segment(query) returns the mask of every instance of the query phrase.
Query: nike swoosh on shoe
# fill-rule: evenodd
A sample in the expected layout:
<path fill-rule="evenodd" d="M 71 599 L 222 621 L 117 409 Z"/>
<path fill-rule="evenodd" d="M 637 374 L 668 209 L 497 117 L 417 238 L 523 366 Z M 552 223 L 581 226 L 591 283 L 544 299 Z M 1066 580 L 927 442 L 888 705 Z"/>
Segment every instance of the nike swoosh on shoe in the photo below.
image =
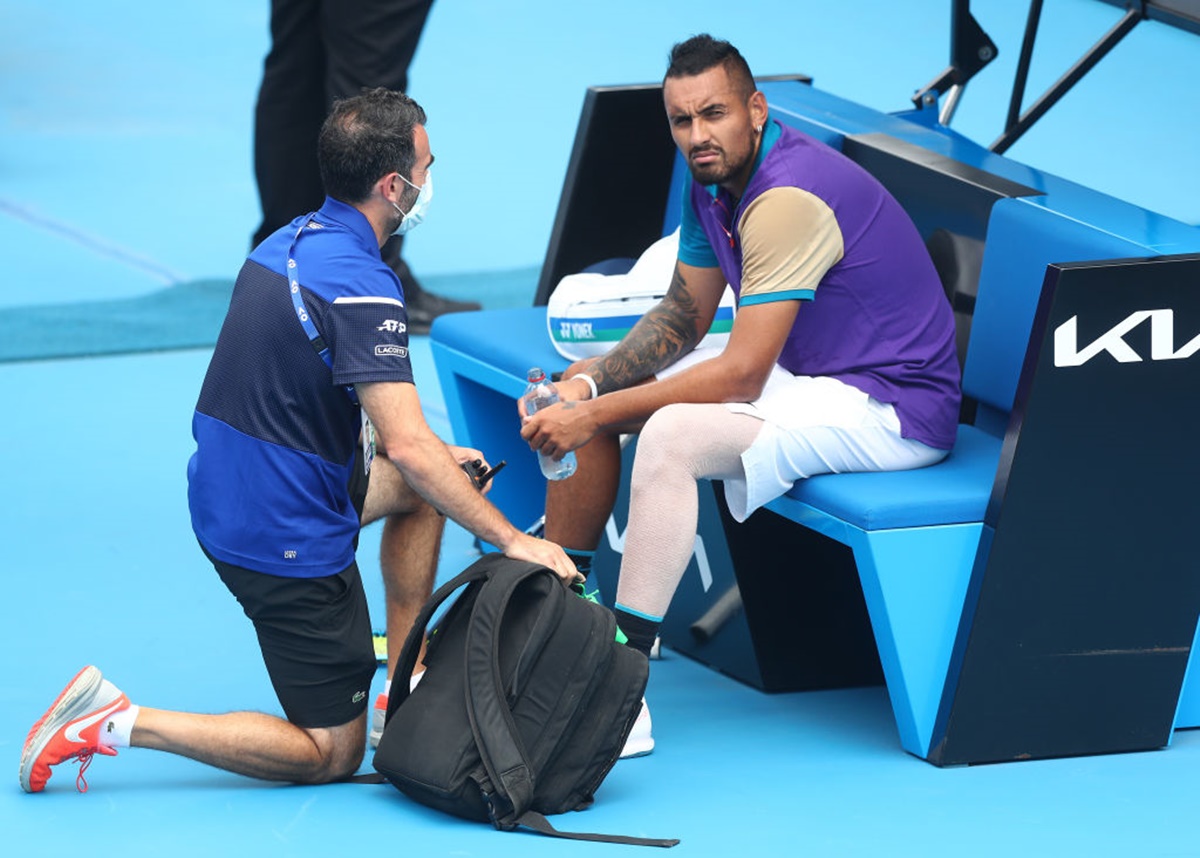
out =
<path fill-rule="evenodd" d="M 65 738 L 70 742 L 80 744 L 86 743 L 80 734 L 86 729 L 109 716 L 127 705 L 126 701 L 119 699 L 103 709 L 96 712 L 85 718 L 80 719 L 68 725 L 64 733 Z"/>

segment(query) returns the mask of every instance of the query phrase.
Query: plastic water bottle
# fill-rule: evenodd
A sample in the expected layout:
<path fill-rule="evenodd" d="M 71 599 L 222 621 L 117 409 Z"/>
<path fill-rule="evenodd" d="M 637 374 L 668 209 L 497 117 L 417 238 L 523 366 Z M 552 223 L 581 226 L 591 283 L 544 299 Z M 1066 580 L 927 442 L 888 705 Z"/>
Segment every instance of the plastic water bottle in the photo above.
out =
<path fill-rule="evenodd" d="M 524 397 L 525 410 L 528 415 L 534 415 L 537 411 L 559 402 L 559 397 L 556 387 L 546 376 L 542 369 L 535 367 L 529 370 L 527 376 L 528 384 Z M 573 451 L 566 454 L 561 460 L 557 461 L 539 451 L 538 455 L 541 471 L 548 480 L 563 480 L 574 474 L 577 466 L 576 458 Z"/>

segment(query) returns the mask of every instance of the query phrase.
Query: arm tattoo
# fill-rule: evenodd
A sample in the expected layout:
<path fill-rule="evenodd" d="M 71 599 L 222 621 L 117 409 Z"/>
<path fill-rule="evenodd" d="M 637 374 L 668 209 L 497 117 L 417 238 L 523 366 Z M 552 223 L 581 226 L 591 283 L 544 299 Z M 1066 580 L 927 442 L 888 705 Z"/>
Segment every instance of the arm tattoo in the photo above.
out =
<path fill-rule="evenodd" d="M 666 298 L 642 317 L 619 344 L 592 367 L 590 371 L 601 393 L 623 389 L 643 381 L 693 349 L 700 338 L 698 327 L 700 313 L 686 281 L 677 264 Z"/>

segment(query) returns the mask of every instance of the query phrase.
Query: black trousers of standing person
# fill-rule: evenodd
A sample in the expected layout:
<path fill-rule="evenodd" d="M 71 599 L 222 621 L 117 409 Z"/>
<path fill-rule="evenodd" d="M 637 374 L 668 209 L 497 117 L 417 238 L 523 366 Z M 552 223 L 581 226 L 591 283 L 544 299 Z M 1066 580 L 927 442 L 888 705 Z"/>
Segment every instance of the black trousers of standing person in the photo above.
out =
<path fill-rule="evenodd" d="M 379 86 L 406 92 L 408 69 L 414 55 L 433 0 L 272 0 L 270 25 L 272 44 L 265 63 L 255 114 L 254 162 L 263 219 L 253 238 L 253 246 L 296 217 L 319 208 L 325 198 L 316 156 L 319 130 L 335 99 L 359 94 L 362 89 Z M 383 247 L 383 258 L 401 278 L 409 305 L 410 320 L 419 332 L 439 313 L 478 308 L 478 304 L 452 301 L 424 292 L 400 257 L 402 238 L 394 235 Z"/>

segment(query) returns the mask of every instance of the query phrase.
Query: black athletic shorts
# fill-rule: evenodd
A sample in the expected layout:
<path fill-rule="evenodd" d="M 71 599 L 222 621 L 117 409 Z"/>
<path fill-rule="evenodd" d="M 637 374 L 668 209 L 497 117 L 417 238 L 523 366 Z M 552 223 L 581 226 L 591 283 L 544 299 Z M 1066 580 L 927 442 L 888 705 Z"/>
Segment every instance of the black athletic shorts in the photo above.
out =
<path fill-rule="evenodd" d="M 204 551 L 255 627 L 263 659 L 275 691 L 288 720 L 301 727 L 333 727 L 352 721 L 364 712 L 369 702 L 369 688 L 377 667 L 366 598 L 356 562 L 335 575 L 312 578 L 274 576 L 221 562 Z M 361 452 L 349 488 L 360 516 L 368 482 L 362 475 Z"/>

